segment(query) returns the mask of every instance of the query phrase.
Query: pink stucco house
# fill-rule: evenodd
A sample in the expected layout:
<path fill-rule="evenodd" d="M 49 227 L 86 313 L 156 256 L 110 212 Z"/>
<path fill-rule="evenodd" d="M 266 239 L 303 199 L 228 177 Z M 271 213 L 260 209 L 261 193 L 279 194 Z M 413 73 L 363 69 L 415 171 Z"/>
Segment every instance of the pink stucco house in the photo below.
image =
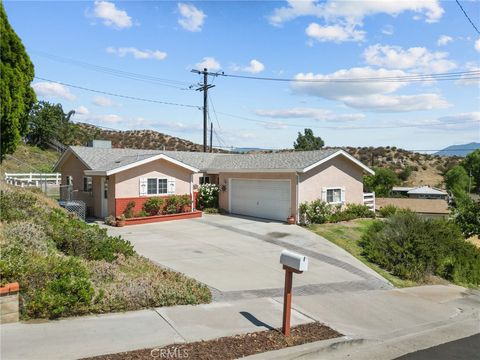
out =
<path fill-rule="evenodd" d="M 102 217 L 109 215 L 120 215 L 129 201 L 135 201 L 138 211 L 148 198 L 155 196 L 168 196 L 172 194 L 189 195 L 193 201 L 198 185 L 204 183 L 214 183 L 220 186 L 219 206 L 230 213 L 283 221 L 292 216 L 298 219 L 298 208 L 300 203 L 320 198 L 327 202 L 336 204 L 355 203 L 360 204 L 364 203 L 363 184 L 363 174 L 374 172 L 358 160 L 341 149 L 328 149 L 316 151 L 282 152 L 255 154 L 226 154 L 191 152 L 103 148 L 72 146 L 62 155 L 54 169 L 62 174 L 62 184 L 71 185 L 76 199 L 84 201 L 93 216 Z"/>

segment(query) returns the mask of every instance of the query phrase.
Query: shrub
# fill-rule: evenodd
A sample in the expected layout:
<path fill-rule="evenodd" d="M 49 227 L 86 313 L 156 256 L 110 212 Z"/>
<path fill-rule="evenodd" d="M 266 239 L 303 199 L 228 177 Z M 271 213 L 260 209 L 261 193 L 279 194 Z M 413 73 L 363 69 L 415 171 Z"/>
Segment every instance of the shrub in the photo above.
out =
<path fill-rule="evenodd" d="M 112 237 L 107 235 L 107 230 L 95 224 L 88 224 L 55 208 L 51 213 L 45 225 L 45 230 L 47 234 L 54 242 L 57 248 L 65 254 L 73 256 L 79 256 L 89 260 L 96 260 L 103 259 L 109 261 L 113 261 L 119 253 L 127 256 L 134 255 L 133 247 L 130 242 L 118 237 Z"/>
<path fill-rule="evenodd" d="M 171 195 L 166 199 L 164 211 L 167 214 L 175 214 L 181 212 L 180 205 L 181 207 L 181 201 L 180 196 L 176 195 Z"/>
<path fill-rule="evenodd" d="M 403 181 L 407 181 L 410 176 L 411 176 L 413 169 L 413 167 L 411 166 L 406 166 L 398 175 L 399 178 Z"/>
<path fill-rule="evenodd" d="M 49 249 L 53 249 L 54 245 L 49 241 L 48 241 L 45 233 L 42 227 L 30 221 L 21 221 L 17 222 L 9 223 L 4 226 L 3 231 L 2 252 L 19 251 L 23 251 L 25 249 L 42 254 L 47 254 Z"/>
<path fill-rule="evenodd" d="M 307 202 L 300 204 L 299 208 L 300 216 L 300 224 L 321 224 L 327 222 L 329 218 L 332 213 L 332 209 L 328 204 L 318 199 L 311 202 Z"/>
<path fill-rule="evenodd" d="M 37 216 L 38 211 L 42 211 L 38 207 L 35 195 L 32 193 L 24 191 L 6 191 L 2 190 L 0 196 L 0 220 L 6 222 L 30 219 Z"/>
<path fill-rule="evenodd" d="M 454 212 L 454 219 L 455 223 L 459 226 L 463 234 L 467 238 L 476 235 L 480 236 L 480 201 L 475 201 L 469 197 L 464 197 L 463 199 L 457 202 L 457 207 Z"/>
<path fill-rule="evenodd" d="M 383 207 L 379 210 L 381 216 L 385 218 L 393 215 L 397 213 L 400 209 L 394 205 L 387 205 Z"/>
<path fill-rule="evenodd" d="M 104 223 L 107 225 L 112 226 L 116 226 L 116 220 L 114 216 L 112 215 L 107 216 L 104 220 Z"/>
<path fill-rule="evenodd" d="M 219 188 L 217 185 L 213 184 L 204 184 L 199 186 L 199 196 L 198 200 L 199 202 L 200 208 L 214 208 L 218 207 L 218 202 Z"/>
<path fill-rule="evenodd" d="M 143 206 L 143 210 L 150 215 L 158 215 L 164 203 L 164 199 L 162 198 L 156 197 L 152 197 L 145 202 Z"/>
<path fill-rule="evenodd" d="M 374 218 L 375 214 L 369 207 L 365 205 L 355 204 L 347 204 L 345 209 L 336 211 L 329 217 L 328 221 L 333 223 L 343 221 L 347 221 L 359 218 Z"/>
<path fill-rule="evenodd" d="M 134 210 L 136 203 L 133 201 L 129 201 L 131 202 L 128 202 L 125 209 L 123 213 L 124 216 L 125 214 L 125 218 L 132 218 L 134 215 Z"/>
<path fill-rule="evenodd" d="M 142 210 L 140 211 L 133 216 L 138 217 L 145 217 L 150 216 L 152 215 L 148 213 L 144 210 Z"/>
<path fill-rule="evenodd" d="M 219 214 L 220 212 L 218 208 L 206 208 L 202 210 L 204 211 L 203 212 L 207 214 Z"/>
<path fill-rule="evenodd" d="M 411 212 L 400 212 L 391 216 L 384 221 L 377 221 L 371 225 L 361 239 L 360 244 L 363 248 L 364 255 L 370 260 L 396 275 L 402 278 L 418 281 L 424 279 L 431 274 L 440 276 L 459 284 L 480 285 L 480 250 L 473 245 L 465 241 L 459 228 L 453 222 L 441 219 L 424 219 Z"/>

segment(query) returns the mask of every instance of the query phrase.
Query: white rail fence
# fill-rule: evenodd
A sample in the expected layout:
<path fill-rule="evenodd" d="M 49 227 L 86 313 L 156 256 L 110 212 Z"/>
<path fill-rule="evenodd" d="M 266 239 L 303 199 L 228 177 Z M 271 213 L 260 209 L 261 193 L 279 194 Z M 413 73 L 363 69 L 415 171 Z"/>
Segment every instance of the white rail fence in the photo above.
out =
<path fill-rule="evenodd" d="M 5 181 L 9 184 L 17 186 L 25 187 L 32 186 L 39 187 L 45 184 L 49 184 L 60 185 L 61 181 L 61 173 L 5 173 Z"/>
<path fill-rule="evenodd" d="M 371 193 L 364 193 L 363 196 L 363 201 L 364 205 L 368 206 L 371 211 L 375 212 L 375 193 L 373 192 Z"/>

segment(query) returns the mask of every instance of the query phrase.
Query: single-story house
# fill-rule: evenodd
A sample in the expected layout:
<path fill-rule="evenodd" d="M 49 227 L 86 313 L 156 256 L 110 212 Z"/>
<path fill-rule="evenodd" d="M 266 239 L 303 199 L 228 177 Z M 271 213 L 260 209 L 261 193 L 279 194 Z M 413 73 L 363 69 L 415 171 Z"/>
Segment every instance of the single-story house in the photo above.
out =
<path fill-rule="evenodd" d="M 397 207 L 401 209 L 407 209 L 412 211 L 422 216 L 430 218 L 444 218 L 449 216 L 450 212 L 447 201 L 443 199 L 430 199 L 408 198 L 376 198 L 376 210 L 378 211 L 382 208 L 386 206 L 392 205 Z"/>
<path fill-rule="evenodd" d="M 71 146 L 62 155 L 55 167 L 62 176 L 62 184 L 71 186 L 76 199 L 84 201 L 93 216 L 102 218 L 111 215 L 117 216 L 122 214 L 128 202 L 135 201 L 136 205 L 135 211 L 140 211 L 143 203 L 150 197 L 188 194 L 193 200 L 199 184 L 214 183 L 220 187 L 219 207 L 230 213 L 284 221 L 292 215 L 298 220 L 298 208 L 300 203 L 320 198 L 327 202 L 334 204 L 354 203 L 363 205 L 363 173 L 373 174 L 373 171 L 348 153 L 340 149 L 328 149 L 315 151 L 244 154 L 212 153 L 106 148 Z"/>
<path fill-rule="evenodd" d="M 401 195 L 405 197 L 421 199 L 441 199 L 446 200 L 448 197 L 448 193 L 441 189 L 433 187 L 427 186 L 422 186 L 418 187 L 393 187 L 392 192 L 394 194 Z"/>

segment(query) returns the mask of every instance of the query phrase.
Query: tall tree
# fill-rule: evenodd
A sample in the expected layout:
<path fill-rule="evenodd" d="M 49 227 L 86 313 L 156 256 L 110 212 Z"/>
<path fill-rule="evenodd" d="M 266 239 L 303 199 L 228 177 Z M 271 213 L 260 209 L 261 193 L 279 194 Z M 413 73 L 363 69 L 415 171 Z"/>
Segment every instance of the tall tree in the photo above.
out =
<path fill-rule="evenodd" d="M 22 136 L 26 135 L 27 129 L 27 117 L 30 110 L 36 100 L 35 94 L 30 85 L 34 77 L 34 67 L 20 39 L 10 25 L 2 2 L 0 2 L 0 108 L 1 141 L 0 152 L 0 161 L 8 154 L 13 153 L 19 144 Z"/>
<path fill-rule="evenodd" d="M 375 175 L 365 176 L 364 179 L 364 184 L 365 188 L 369 191 L 374 191 L 378 197 L 386 197 L 390 196 L 393 186 L 400 184 L 400 180 L 397 175 L 393 170 L 386 168 L 375 168 Z"/>
<path fill-rule="evenodd" d="M 32 144 L 42 147 L 46 147 L 48 143 L 54 139 L 68 145 L 74 142 L 76 132 L 76 128 L 70 121 L 70 117 L 75 113 L 72 111 L 65 115 L 61 104 L 54 104 L 44 101 L 40 101 L 34 105 L 29 115 L 28 128 L 29 126 L 28 141 Z"/>
<path fill-rule="evenodd" d="M 469 176 L 467 172 L 464 167 L 460 165 L 456 165 L 447 172 L 444 177 L 445 183 L 448 190 L 457 198 L 461 198 L 465 196 L 468 192 L 469 182 Z"/>
<path fill-rule="evenodd" d="M 477 149 L 466 156 L 462 164 L 469 176 L 470 176 L 469 185 L 471 185 L 471 190 L 480 193 L 480 149 Z"/>
<path fill-rule="evenodd" d="M 324 146 L 324 142 L 321 137 L 315 137 L 312 130 L 307 128 L 308 129 L 304 129 L 304 134 L 298 133 L 297 139 L 294 143 L 294 149 L 298 151 L 320 150 Z"/>

